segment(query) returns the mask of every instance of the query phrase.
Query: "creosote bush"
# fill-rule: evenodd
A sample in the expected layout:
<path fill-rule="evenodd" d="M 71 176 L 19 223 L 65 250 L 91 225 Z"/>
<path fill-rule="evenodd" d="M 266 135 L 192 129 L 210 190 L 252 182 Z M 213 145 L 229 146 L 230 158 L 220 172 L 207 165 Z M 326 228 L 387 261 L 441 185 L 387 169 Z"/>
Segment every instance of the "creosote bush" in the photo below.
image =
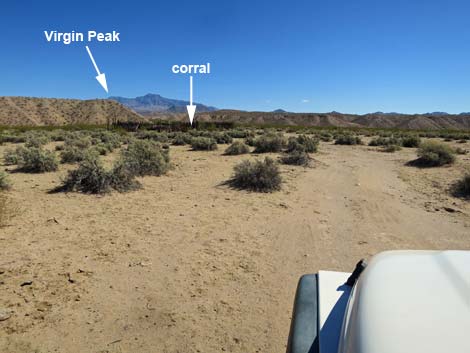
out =
<path fill-rule="evenodd" d="M 274 133 L 270 133 L 257 137 L 253 142 L 255 148 L 254 153 L 261 153 L 278 152 L 282 151 L 285 145 L 285 140 L 282 134 Z"/>
<path fill-rule="evenodd" d="M 74 145 L 66 145 L 65 149 L 60 153 L 61 163 L 74 163 L 82 161 L 85 157 L 87 153 L 90 153 L 90 148 L 80 148 Z"/>
<path fill-rule="evenodd" d="M 233 187 L 240 189 L 244 189 L 259 192 L 270 192 L 280 190 L 282 181 L 278 165 L 273 159 L 268 157 L 263 161 L 259 160 L 255 161 L 246 160 L 242 162 L 234 167 L 234 174 L 228 183 Z"/>
<path fill-rule="evenodd" d="M 198 150 L 202 151 L 204 150 L 209 151 L 216 150 L 217 148 L 217 142 L 215 139 L 207 137 L 193 137 L 191 141 L 191 146 L 193 150 Z"/>
<path fill-rule="evenodd" d="M 388 146 L 392 145 L 399 146 L 402 144 L 402 140 L 393 136 L 387 137 L 380 136 L 378 137 L 373 139 L 369 142 L 369 146 Z"/>
<path fill-rule="evenodd" d="M 123 160 L 118 160 L 114 165 L 108 175 L 109 179 L 109 185 L 114 189 L 120 192 L 124 192 L 132 190 L 136 190 L 140 188 L 141 184 L 135 179 L 136 176 L 134 172 L 127 166 Z"/>
<path fill-rule="evenodd" d="M 172 144 L 176 146 L 181 146 L 185 145 L 190 144 L 192 139 L 191 135 L 182 132 L 178 132 L 174 135 Z"/>
<path fill-rule="evenodd" d="M 244 143 L 240 141 L 235 141 L 225 150 L 225 154 L 228 155 L 237 155 L 246 154 L 250 152 L 250 150 L 248 146 Z"/>
<path fill-rule="evenodd" d="M 34 147 L 26 148 L 21 154 L 18 161 L 18 166 L 21 171 L 33 173 L 41 173 L 55 171 L 57 170 L 59 164 L 56 155 L 52 152 Z"/>
<path fill-rule="evenodd" d="M 122 163 L 128 167 L 135 175 L 140 176 L 151 175 L 158 176 L 166 173 L 170 167 L 169 149 L 163 149 L 160 144 L 151 140 L 135 140 L 129 144 L 126 150 L 123 150 L 121 155 Z"/>
<path fill-rule="evenodd" d="M 338 145 L 357 145 L 362 144 L 362 141 L 360 137 L 356 135 L 348 134 L 344 135 L 340 135 L 336 137 L 335 144 Z"/>
<path fill-rule="evenodd" d="M 109 173 L 106 171 L 98 157 L 90 154 L 86 156 L 86 158 L 81 161 L 78 168 L 69 172 L 62 185 L 61 189 L 64 191 L 74 191 L 86 193 L 99 194 L 105 193 L 110 191 L 110 180 Z"/>
<path fill-rule="evenodd" d="M 280 157 L 280 160 L 282 164 L 291 165 L 304 166 L 308 166 L 310 162 L 310 158 L 308 154 L 304 151 L 300 150 L 294 150 L 292 151 L 287 153 Z"/>
<path fill-rule="evenodd" d="M 19 146 L 15 148 L 17 149 L 9 149 L 5 150 L 4 157 L 4 161 L 6 165 L 15 165 L 19 164 L 26 149 L 26 148 L 22 146 Z"/>
<path fill-rule="evenodd" d="M 123 159 L 118 160 L 114 165 L 110 171 L 106 170 L 96 154 L 89 153 L 85 157 L 79 164 L 78 168 L 69 172 L 60 189 L 62 191 L 73 191 L 92 194 L 102 194 L 110 192 L 113 189 L 119 192 L 124 192 L 140 188 L 141 184 L 135 179 L 136 175 L 132 169 L 125 163 Z"/>
<path fill-rule="evenodd" d="M 51 140 L 49 136 L 45 134 L 31 132 L 26 135 L 25 146 L 26 147 L 34 147 L 39 148 L 46 144 Z"/>
<path fill-rule="evenodd" d="M 290 137 L 288 141 L 287 148 L 287 152 L 300 151 L 311 153 L 317 152 L 319 141 L 315 138 L 304 135 L 300 135 L 296 137 Z"/>
<path fill-rule="evenodd" d="M 407 135 L 402 138 L 402 146 L 408 148 L 414 148 L 419 147 L 420 143 L 421 145 L 421 140 L 419 136 L 417 135 Z"/>
<path fill-rule="evenodd" d="M 442 143 L 431 141 L 426 142 L 422 142 L 417 152 L 418 156 L 418 160 L 415 163 L 421 166 L 428 167 L 440 166 L 444 165 L 451 164 L 455 161 L 455 157 L 454 152 L 452 148 Z"/>
<path fill-rule="evenodd" d="M 470 198 L 470 172 L 469 172 L 459 181 L 457 182 L 455 190 L 455 196 L 465 197 L 466 198 Z"/>

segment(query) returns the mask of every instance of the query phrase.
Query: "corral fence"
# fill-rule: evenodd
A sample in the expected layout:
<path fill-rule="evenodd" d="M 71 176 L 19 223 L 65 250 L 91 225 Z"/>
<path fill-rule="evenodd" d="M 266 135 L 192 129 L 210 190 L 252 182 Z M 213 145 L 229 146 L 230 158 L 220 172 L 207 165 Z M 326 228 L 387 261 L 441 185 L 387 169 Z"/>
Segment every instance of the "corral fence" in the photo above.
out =
<path fill-rule="evenodd" d="M 130 121 L 122 122 L 114 122 L 113 127 L 121 128 L 127 131 L 150 130 L 161 132 L 179 132 L 177 131 L 185 132 L 193 129 L 200 130 L 226 130 L 235 128 L 235 123 L 231 122 L 201 122 L 195 121 L 192 126 L 187 122 L 174 121 L 156 120 L 158 121 L 144 122 L 134 122 Z"/>

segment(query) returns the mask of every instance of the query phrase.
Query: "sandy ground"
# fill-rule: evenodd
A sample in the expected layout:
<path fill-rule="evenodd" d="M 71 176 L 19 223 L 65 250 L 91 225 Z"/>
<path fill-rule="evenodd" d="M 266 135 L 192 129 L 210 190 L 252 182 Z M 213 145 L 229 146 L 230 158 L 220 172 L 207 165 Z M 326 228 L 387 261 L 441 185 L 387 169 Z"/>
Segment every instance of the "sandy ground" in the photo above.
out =
<path fill-rule="evenodd" d="M 392 155 L 367 146 L 336 146 L 323 143 L 312 168 L 282 166 L 283 190 L 269 195 L 236 191 L 220 184 L 231 176 L 232 166 L 243 159 L 257 156 L 222 156 L 223 148 L 213 152 L 193 152 L 184 147 L 172 148 L 172 157 L 175 167 L 167 176 L 142 178 L 143 190 L 124 194 L 114 193 L 105 197 L 77 194 L 47 194 L 57 184 L 65 171 L 37 175 L 13 173 L 14 188 L 8 193 L 11 207 L 18 207 L 18 215 L 0 230 L 0 309 L 12 311 L 11 317 L 0 323 L 0 352 L 244 352 L 281 352 L 285 350 L 295 289 L 299 276 L 322 269 L 350 271 L 359 259 L 387 249 L 470 249 L 470 202 L 448 196 L 448 187 L 463 175 L 464 167 L 470 165 L 470 156 L 460 156 L 456 166 L 421 170 L 404 164 L 415 157 L 415 149 L 405 149 Z M 6 147 L 0 145 L 0 156 Z"/>

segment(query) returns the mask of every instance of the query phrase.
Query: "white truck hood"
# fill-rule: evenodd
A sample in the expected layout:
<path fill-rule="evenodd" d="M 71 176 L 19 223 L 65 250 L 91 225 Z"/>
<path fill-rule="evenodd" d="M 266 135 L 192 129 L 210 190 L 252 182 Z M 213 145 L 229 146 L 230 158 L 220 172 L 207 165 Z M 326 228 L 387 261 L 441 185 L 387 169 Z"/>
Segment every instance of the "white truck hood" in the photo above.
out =
<path fill-rule="evenodd" d="M 440 353 L 444 352 L 461 353 L 470 353 L 470 251 L 389 251 L 375 256 L 361 275 L 351 293 L 341 332 L 338 353 Z"/>

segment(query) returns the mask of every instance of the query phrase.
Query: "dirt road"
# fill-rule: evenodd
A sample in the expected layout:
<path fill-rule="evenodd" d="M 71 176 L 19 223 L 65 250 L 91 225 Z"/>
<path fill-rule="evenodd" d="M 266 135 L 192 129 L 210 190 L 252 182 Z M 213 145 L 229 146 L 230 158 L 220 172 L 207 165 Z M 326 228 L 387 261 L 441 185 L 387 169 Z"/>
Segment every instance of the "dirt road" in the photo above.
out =
<path fill-rule="evenodd" d="M 313 168 L 282 167 L 285 182 L 282 191 L 270 195 L 236 191 L 220 184 L 231 176 L 232 166 L 247 156 L 231 157 L 222 155 L 223 149 L 213 152 L 191 152 L 185 147 L 171 148 L 175 168 L 166 176 L 142 178 L 144 189 L 126 194 L 115 193 L 104 197 L 76 194 L 47 194 L 57 184 L 63 172 L 39 175 L 13 173 L 14 188 L 9 194 L 12 204 L 19 206 L 19 214 L 4 228 L 0 228 L 0 308 L 11 310 L 11 317 L 0 323 L 0 352 L 267 352 L 284 352 L 286 343 L 296 283 L 300 275 L 322 269 L 349 271 L 359 259 L 389 249 L 470 249 L 470 207 L 468 202 L 447 196 L 446 188 L 462 174 L 463 166 L 469 164 L 469 157 L 460 157 L 455 167 L 424 170 L 403 166 L 416 155 L 414 150 L 404 150 L 394 154 L 386 154 L 364 146 L 353 147 L 322 144 Z"/>

